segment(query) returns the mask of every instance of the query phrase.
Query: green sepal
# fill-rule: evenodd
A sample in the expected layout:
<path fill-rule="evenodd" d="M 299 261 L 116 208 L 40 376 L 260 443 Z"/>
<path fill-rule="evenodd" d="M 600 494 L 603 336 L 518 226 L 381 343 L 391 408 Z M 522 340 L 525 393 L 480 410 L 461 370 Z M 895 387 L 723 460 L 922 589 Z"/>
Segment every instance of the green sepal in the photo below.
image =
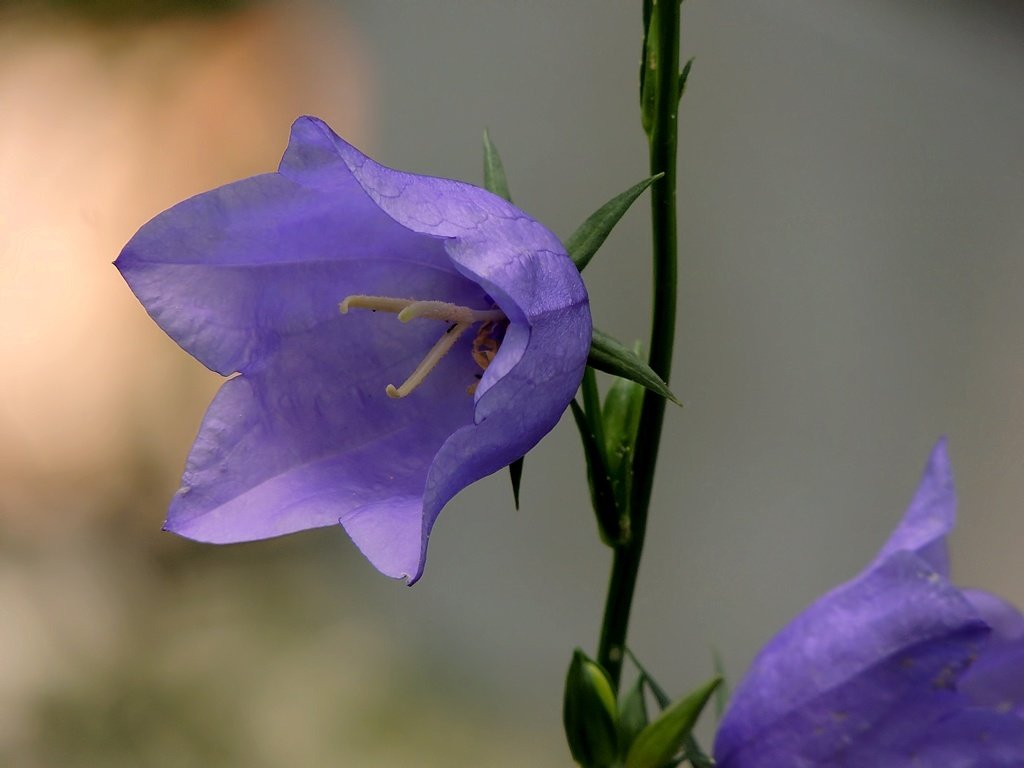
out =
<path fill-rule="evenodd" d="M 625 764 L 627 768 L 660 768 L 670 762 L 683 749 L 691 735 L 692 730 L 709 699 L 721 682 L 720 678 L 715 678 L 665 710 L 637 736 L 628 753 Z"/>
<path fill-rule="evenodd" d="M 672 394 L 667 385 L 639 356 L 612 337 L 595 328 L 593 332 L 588 365 L 598 370 L 636 382 L 651 391 L 679 405 L 680 401 Z"/>
<path fill-rule="evenodd" d="M 483 136 L 484 164 L 484 188 L 510 202 L 511 198 L 504 167 L 499 152 L 490 139 L 489 133 L 485 128 Z"/>
<path fill-rule="evenodd" d="M 684 65 L 680 73 L 678 87 L 678 98 L 681 99 L 684 94 L 687 81 L 689 75 L 694 61 L 694 57 L 691 57 Z"/>
<path fill-rule="evenodd" d="M 639 421 L 644 391 L 644 387 L 635 381 L 623 378 L 616 378 L 606 395 L 602 409 L 605 437 L 606 453 L 610 470 L 614 473 L 620 464 L 626 460 L 634 442 Z M 634 354 L 640 355 L 635 346 Z"/>
<path fill-rule="evenodd" d="M 588 483 L 590 489 L 592 504 L 596 514 L 600 536 L 608 546 L 615 547 L 623 543 L 623 530 L 621 524 L 621 519 L 602 447 L 595 436 L 594 429 L 582 407 L 573 398 L 569 404 L 581 437 L 587 469 Z"/>
<path fill-rule="evenodd" d="M 632 459 L 645 389 L 637 382 L 617 377 L 606 395 L 602 411 L 602 419 L 604 430 L 605 456 L 613 491 L 622 517 L 628 521 L 633 473 Z"/>
<path fill-rule="evenodd" d="M 514 500 L 515 509 L 519 511 L 520 505 L 520 487 L 523 471 L 525 457 L 521 457 L 509 465 L 509 470 Z"/>
<path fill-rule="evenodd" d="M 566 250 L 580 271 L 584 269 L 608 236 L 613 228 L 644 190 L 665 174 L 658 174 L 640 182 L 611 199 L 592 214 L 565 242 Z"/>
<path fill-rule="evenodd" d="M 642 674 L 622 697 L 619 706 L 619 742 L 620 754 L 625 755 L 638 734 L 648 725 L 649 721 L 644 693 L 644 678 Z"/>
<path fill-rule="evenodd" d="M 610 679 L 604 669 L 581 650 L 576 648 L 567 673 L 563 709 L 563 722 L 570 751 L 574 760 L 585 768 L 610 768 L 618 764 L 618 718 L 614 690 Z"/>

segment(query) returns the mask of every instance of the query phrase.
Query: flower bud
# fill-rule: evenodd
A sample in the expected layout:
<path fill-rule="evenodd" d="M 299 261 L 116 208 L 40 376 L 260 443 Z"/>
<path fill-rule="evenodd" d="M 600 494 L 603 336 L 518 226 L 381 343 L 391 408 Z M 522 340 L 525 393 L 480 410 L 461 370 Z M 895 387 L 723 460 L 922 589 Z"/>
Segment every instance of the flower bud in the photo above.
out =
<path fill-rule="evenodd" d="M 575 761 L 585 768 L 610 768 L 618 761 L 617 712 L 615 693 L 609 677 L 602 667 L 592 660 L 583 651 L 576 649 L 567 674 L 563 714 L 563 719 L 570 751 Z"/>

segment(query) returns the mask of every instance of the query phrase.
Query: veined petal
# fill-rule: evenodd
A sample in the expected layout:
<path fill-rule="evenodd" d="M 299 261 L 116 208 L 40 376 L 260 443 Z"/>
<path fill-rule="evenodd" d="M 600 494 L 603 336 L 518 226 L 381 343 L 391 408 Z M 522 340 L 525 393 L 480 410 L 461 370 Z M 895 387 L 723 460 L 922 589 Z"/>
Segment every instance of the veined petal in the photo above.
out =
<path fill-rule="evenodd" d="M 247 370 L 271 352 L 282 335 L 298 333 L 338 316 L 337 304 L 347 294 L 378 291 L 383 285 L 394 291 L 427 290 L 441 300 L 466 300 L 468 281 L 459 280 L 439 241 L 417 235 L 391 221 L 365 196 L 349 174 L 348 183 L 328 192 L 303 187 L 273 173 L 240 181 L 188 199 L 149 221 L 126 245 L 115 264 L 154 320 L 183 348 L 213 370 L 225 375 Z"/>
<path fill-rule="evenodd" d="M 894 709 L 916 708 L 918 716 L 945 712 L 953 682 L 975 656 L 990 630 L 960 593 L 917 556 L 904 550 L 820 599 L 790 623 L 759 654 L 741 685 L 737 688 L 716 740 L 715 755 L 723 768 L 842 765 L 837 758 L 883 723 Z"/>
<path fill-rule="evenodd" d="M 189 458 L 181 488 L 172 503 L 166 527 L 175 532 L 202 541 L 221 543 L 258 539 L 341 522 L 363 552 L 379 570 L 393 577 L 409 577 L 420 567 L 423 485 L 433 456 L 451 433 L 472 420 L 472 400 L 464 391 L 475 369 L 465 339 L 410 397 L 395 401 L 384 393 L 384 384 L 402 379 L 417 362 L 417 349 L 430 347 L 437 332 L 436 325 L 404 326 L 392 317 L 367 313 L 333 320 L 308 333 L 289 338 L 270 363 L 226 383 L 211 406 Z M 358 345 L 372 339 L 370 348 Z"/>
<path fill-rule="evenodd" d="M 831 768 L 835 766 L 913 766 L 923 768 L 1017 768 L 1024 765 L 1024 618 L 1015 608 L 988 593 L 960 590 L 949 582 L 944 538 L 953 525 L 955 498 L 945 440 L 936 445 L 909 510 L 881 552 L 862 574 L 816 601 L 765 646 L 732 698 L 714 746 L 720 768 Z"/>

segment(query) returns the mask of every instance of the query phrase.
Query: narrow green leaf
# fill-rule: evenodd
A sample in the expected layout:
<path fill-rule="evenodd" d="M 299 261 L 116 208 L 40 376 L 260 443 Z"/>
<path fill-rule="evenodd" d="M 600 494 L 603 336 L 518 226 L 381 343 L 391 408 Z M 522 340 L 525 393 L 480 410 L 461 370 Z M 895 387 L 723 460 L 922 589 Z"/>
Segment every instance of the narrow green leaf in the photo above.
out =
<path fill-rule="evenodd" d="M 680 100 L 684 94 L 687 81 L 694 59 L 692 56 L 684 65 L 680 73 L 678 87 L 679 88 L 678 97 Z"/>
<path fill-rule="evenodd" d="M 590 216 L 565 242 L 567 251 L 580 271 L 584 269 L 618 222 L 633 203 L 648 186 L 664 174 L 658 174 L 642 181 L 608 201 Z"/>
<path fill-rule="evenodd" d="M 653 392 L 681 406 L 681 403 L 668 388 L 667 384 L 640 358 L 632 351 L 610 336 L 594 328 L 590 352 L 588 359 L 588 365 L 598 370 L 636 382 Z"/>
<path fill-rule="evenodd" d="M 484 160 L 484 188 L 510 202 L 511 198 L 503 163 L 497 149 L 490 139 L 489 132 L 485 129 L 483 136 Z"/>
<path fill-rule="evenodd" d="M 670 761 L 683 747 L 703 709 L 721 681 L 717 677 L 672 705 L 638 735 L 628 753 L 626 761 L 626 768 L 659 768 Z"/>
<path fill-rule="evenodd" d="M 637 736 L 647 725 L 649 721 L 644 693 L 644 677 L 641 675 L 624 695 L 619 706 L 619 743 L 620 753 L 624 756 Z"/>
<path fill-rule="evenodd" d="M 510 478 L 514 497 L 515 510 L 519 510 L 520 506 L 520 487 L 524 464 L 524 457 L 520 457 L 509 465 Z"/>
<path fill-rule="evenodd" d="M 602 447 L 598 444 L 586 414 L 574 398 L 569 404 L 581 437 L 587 469 L 588 483 L 601 537 L 608 546 L 614 547 L 622 543 L 622 531 L 620 525 L 620 519 Z"/>

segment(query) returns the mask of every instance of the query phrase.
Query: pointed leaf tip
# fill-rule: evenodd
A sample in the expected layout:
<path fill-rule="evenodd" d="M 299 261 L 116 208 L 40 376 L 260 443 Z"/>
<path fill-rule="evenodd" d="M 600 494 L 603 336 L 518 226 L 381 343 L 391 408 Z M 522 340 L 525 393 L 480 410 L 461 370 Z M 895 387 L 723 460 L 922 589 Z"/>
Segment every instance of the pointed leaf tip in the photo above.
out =
<path fill-rule="evenodd" d="M 505 170 L 499 152 L 491 140 L 489 132 L 486 128 L 483 135 L 484 163 L 484 188 L 510 202 L 511 198 Z"/>
<path fill-rule="evenodd" d="M 721 682 L 720 678 L 715 678 L 672 705 L 638 735 L 629 750 L 626 760 L 626 768 L 659 768 L 669 762 L 684 746 L 690 737 L 693 728 L 708 701 Z"/>
<path fill-rule="evenodd" d="M 593 213 L 565 242 L 567 251 L 580 271 L 584 269 L 607 238 L 614 227 L 644 190 L 665 174 L 657 174 L 638 183 L 610 200 Z"/>
<path fill-rule="evenodd" d="M 515 509 L 518 511 L 520 508 L 520 488 L 524 465 L 524 457 L 520 457 L 509 465 L 510 478 L 513 492 Z"/>
<path fill-rule="evenodd" d="M 636 382 L 651 391 L 681 406 L 682 404 L 669 389 L 667 384 L 639 356 L 612 337 L 595 328 L 593 332 L 588 364 L 595 369 Z"/>
<path fill-rule="evenodd" d="M 685 92 L 686 84 L 694 61 L 694 57 L 691 57 L 684 65 L 680 73 L 678 84 L 678 98 L 681 99 Z"/>

